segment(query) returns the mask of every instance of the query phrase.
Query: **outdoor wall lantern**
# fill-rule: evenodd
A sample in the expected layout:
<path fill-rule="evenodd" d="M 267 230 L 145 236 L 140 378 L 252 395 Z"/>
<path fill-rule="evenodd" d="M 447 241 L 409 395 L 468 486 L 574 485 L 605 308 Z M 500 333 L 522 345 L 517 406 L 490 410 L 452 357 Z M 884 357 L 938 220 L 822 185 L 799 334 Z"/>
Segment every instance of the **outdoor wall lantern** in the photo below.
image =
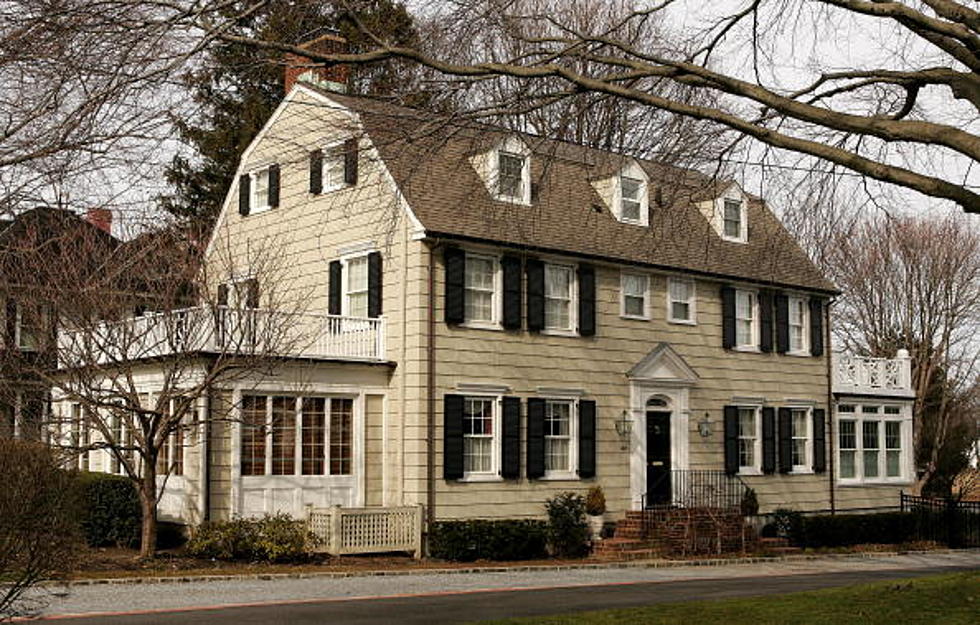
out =
<path fill-rule="evenodd" d="M 628 439 L 632 432 L 633 422 L 627 410 L 623 410 L 620 418 L 614 422 L 616 433 L 625 441 Z"/>
<path fill-rule="evenodd" d="M 702 419 L 698 423 L 698 431 L 701 436 L 706 438 L 711 436 L 713 432 L 710 415 L 708 411 L 705 411 Z"/>

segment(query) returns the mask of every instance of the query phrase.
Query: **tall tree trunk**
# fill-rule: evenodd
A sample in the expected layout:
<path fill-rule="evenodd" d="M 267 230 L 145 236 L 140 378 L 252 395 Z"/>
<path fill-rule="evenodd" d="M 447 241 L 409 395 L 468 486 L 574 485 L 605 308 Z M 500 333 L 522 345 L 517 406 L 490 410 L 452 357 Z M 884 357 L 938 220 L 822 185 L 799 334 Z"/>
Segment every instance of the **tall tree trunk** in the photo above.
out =
<path fill-rule="evenodd" d="M 142 515 L 140 547 L 140 557 L 144 559 L 153 558 L 155 554 L 158 525 L 156 515 L 157 494 L 155 461 L 147 456 L 144 456 L 143 465 L 143 472 L 140 481 L 139 493 Z"/>

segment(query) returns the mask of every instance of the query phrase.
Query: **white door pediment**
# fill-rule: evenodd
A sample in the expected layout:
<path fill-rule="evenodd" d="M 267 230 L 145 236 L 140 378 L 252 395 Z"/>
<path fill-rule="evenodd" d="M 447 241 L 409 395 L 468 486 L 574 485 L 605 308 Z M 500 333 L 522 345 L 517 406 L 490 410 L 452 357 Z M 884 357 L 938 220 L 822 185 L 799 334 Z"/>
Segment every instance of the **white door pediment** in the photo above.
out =
<path fill-rule="evenodd" d="M 661 342 L 651 352 L 627 372 L 627 377 L 634 382 L 648 382 L 664 384 L 689 386 L 695 384 L 699 381 L 699 377 L 695 370 L 667 343 Z"/>

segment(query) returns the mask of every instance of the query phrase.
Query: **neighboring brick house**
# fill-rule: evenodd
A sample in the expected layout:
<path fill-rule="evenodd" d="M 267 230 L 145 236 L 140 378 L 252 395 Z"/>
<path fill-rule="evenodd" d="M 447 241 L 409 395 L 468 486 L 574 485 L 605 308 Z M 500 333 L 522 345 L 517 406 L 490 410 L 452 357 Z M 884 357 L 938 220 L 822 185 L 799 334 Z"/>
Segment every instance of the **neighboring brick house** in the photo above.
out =
<path fill-rule="evenodd" d="M 699 484 L 726 493 L 732 485 L 755 489 L 762 510 L 895 505 L 900 488 L 911 481 L 911 421 L 900 422 L 899 478 L 840 489 L 830 467 L 837 464 L 826 302 L 837 294 L 763 202 L 731 182 L 720 183 L 693 172 L 549 139 L 470 123 L 458 124 L 372 99 L 346 96 L 303 81 L 294 87 L 243 155 L 205 257 L 212 280 L 217 305 L 265 319 L 271 301 L 300 305 L 314 340 L 285 350 L 274 371 L 214 389 L 200 400 L 195 444 L 181 451 L 182 472 L 162 513 L 188 521 L 283 511 L 302 517 L 307 507 L 424 505 L 436 519 L 542 516 L 546 499 L 561 491 L 583 492 L 595 483 L 604 487 L 612 516 L 653 504 L 683 504 Z M 274 281 L 257 269 L 271 249 L 282 263 Z M 148 372 L 144 390 L 152 396 L 156 381 Z"/>
<path fill-rule="evenodd" d="M 38 376 L 40 369 L 55 366 L 54 338 L 57 320 L 57 304 L 75 284 L 65 284 L 75 272 L 83 272 L 100 258 L 114 250 L 118 242 L 109 231 L 111 224 L 104 211 L 94 211 L 84 218 L 71 211 L 48 207 L 37 207 L 0 222 L 0 436 L 40 440 L 46 430 L 42 427 L 48 413 L 49 392 Z M 74 268 L 66 269 L 59 261 L 70 261 Z"/>

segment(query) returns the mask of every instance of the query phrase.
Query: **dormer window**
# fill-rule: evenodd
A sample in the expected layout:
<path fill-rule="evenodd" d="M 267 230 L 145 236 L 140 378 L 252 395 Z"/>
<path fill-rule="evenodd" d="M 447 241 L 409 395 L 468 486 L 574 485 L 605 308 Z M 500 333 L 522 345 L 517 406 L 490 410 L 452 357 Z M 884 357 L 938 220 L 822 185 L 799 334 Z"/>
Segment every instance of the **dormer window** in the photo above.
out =
<path fill-rule="evenodd" d="M 622 221 L 635 222 L 641 222 L 642 193 L 644 185 L 644 181 L 622 175 L 620 179 L 621 191 L 621 195 L 620 214 Z"/>
<path fill-rule="evenodd" d="M 738 200 L 724 199 L 723 229 L 725 237 L 739 240 L 743 239 L 742 206 L 742 202 Z"/>
<path fill-rule="evenodd" d="M 497 192 L 501 199 L 508 199 L 514 201 L 524 201 L 524 184 L 526 157 L 522 155 L 500 150 L 498 154 Z"/>

